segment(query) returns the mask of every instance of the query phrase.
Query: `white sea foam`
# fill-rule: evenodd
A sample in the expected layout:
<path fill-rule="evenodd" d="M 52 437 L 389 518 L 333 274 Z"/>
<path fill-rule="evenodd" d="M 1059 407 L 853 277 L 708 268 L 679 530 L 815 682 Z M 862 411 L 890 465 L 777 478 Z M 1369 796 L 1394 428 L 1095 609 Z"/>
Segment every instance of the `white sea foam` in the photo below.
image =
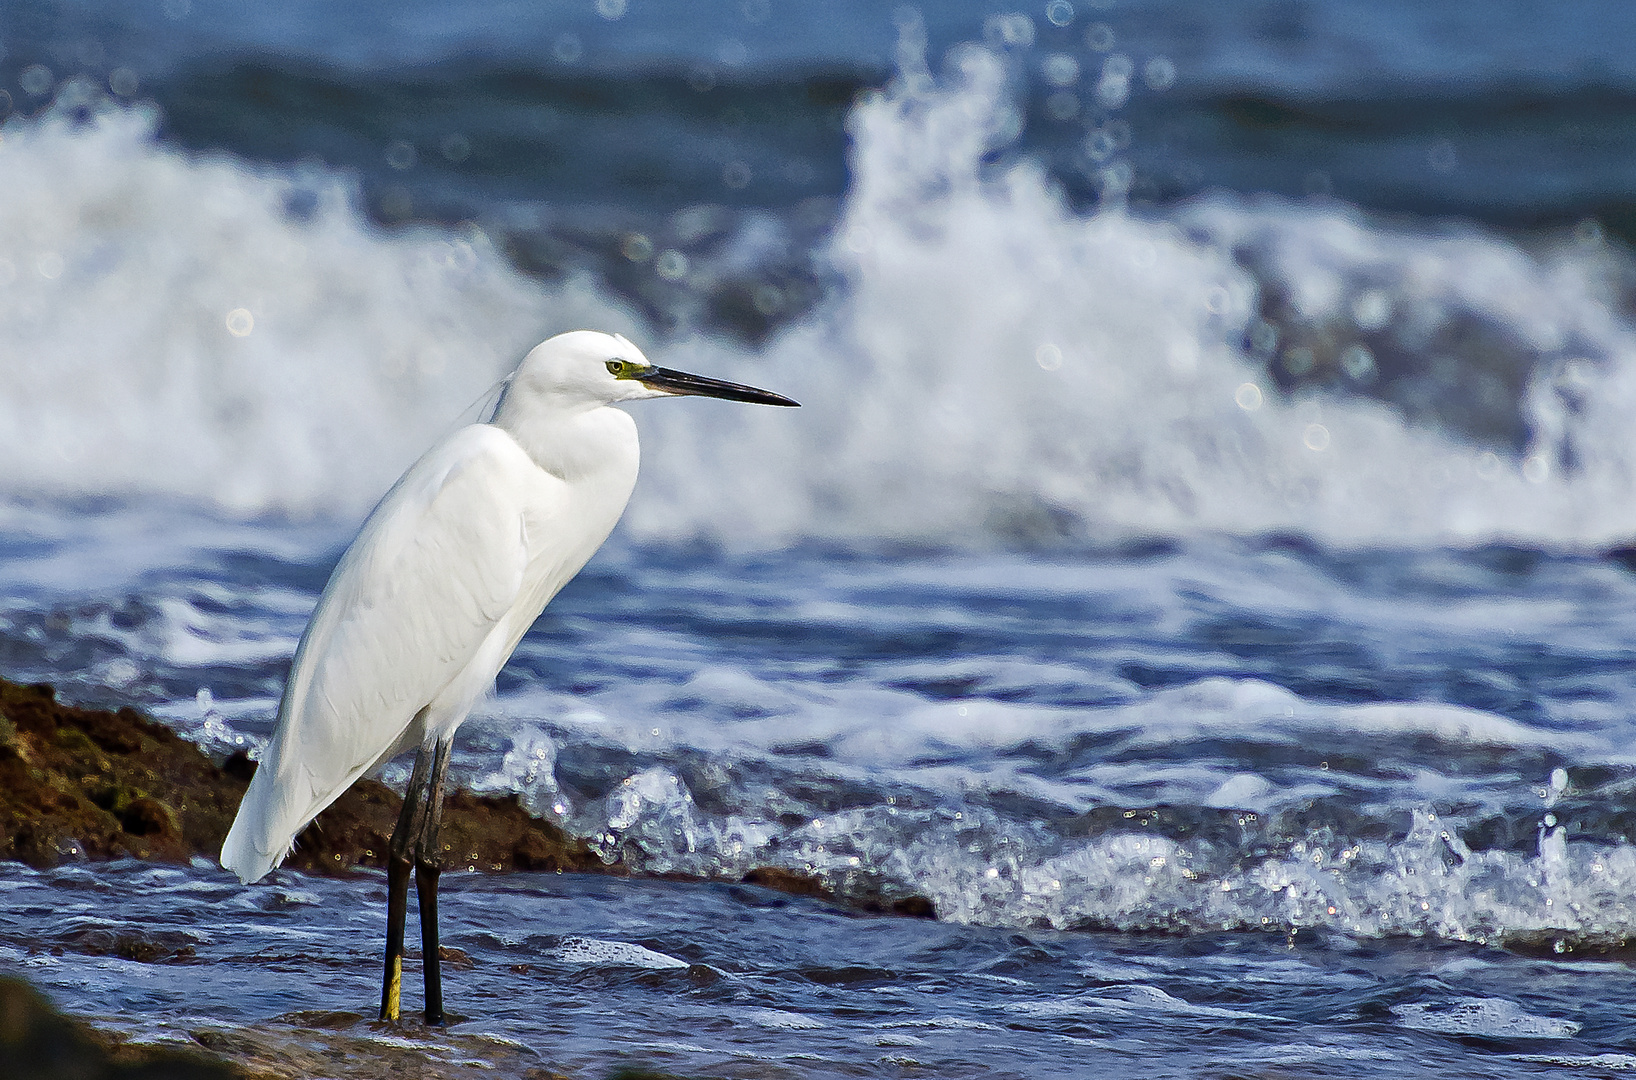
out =
<path fill-rule="evenodd" d="M 1601 1053 L 1603 1054 L 1561 1055 L 1512 1055 L 1511 1059 L 1516 1061 L 1609 1072 L 1636 1071 L 1636 1055 L 1617 1053 Z"/>
<path fill-rule="evenodd" d="M 151 119 L 137 111 L 110 111 L 83 125 L 59 117 L 6 125 L 0 156 L 8 192 L 0 215 L 0 470 L 6 494 L 172 494 L 240 513 L 357 514 L 546 330 L 589 323 L 630 330 L 629 321 L 578 286 L 544 294 L 507 267 L 481 236 L 411 230 L 391 235 L 366 225 L 341 178 L 321 172 L 256 171 L 221 156 L 189 157 L 155 145 Z M 311 213 L 294 216 L 285 205 L 297 190 L 316 196 Z"/>
<path fill-rule="evenodd" d="M 664 970 L 689 967 L 688 962 L 633 943 L 577 937 L 565 938 L 554 952 L 556 958 L 570 964 L 585 966 L 614 966 Z"/>
<path fill-rule="evenodd" d="M 813 1017 L 784 1010 L 761 1007 L 746 1007 L 732 1011 L 731 1015 L 764 1028 L 776 1030 L 813 1030 L 827 1027 L 825 1023 Z"/>
<path fill-rule="evenodd" d="M 1402 1025 L 1415 1030 L 1454 1035 L 1472 1035 L 1493 1038 L 1524 1039 L 1556 1039 L 1572 1037 L 1583 1025 L 1575 1021 L 1528 1013 L 1509 1000 L 1490 998 L 1462 998 L 1447 1002 L 1402 1004 L 1391 1007 Z"/>
<path fill-rule="evenodd" d="M 979 164 L 1004 99 L 993 61 L 967 52 L 963 73 L 941 90 L 908 80 L 853 114 L 855 182 L 831 252 L 850 287 L 822 317 L 779 338 L 760 363 L 739 369 L 787 389 L 808 406 L 798 418 L 726 413 L 708 441 L 692 420 L 670 412 L 649 421 L 671 450 L 634 509 L 633 527 L 654 536 L 705 531 L 724 536 L 903 536 L 937 543 L 1213 531 L 1297 531 L 1344 543 L 1468 541 L 1500 537 L 1571 544 L 1597 542 L 1636 532 L 1632 456 L 1622 432 L 1636 400 L 1636 341 L 1589 271 L 1541 266 L 1504 239 L 1474 232 L 1440 242 L 1366 226 L 1350 211 L 1217 199 L 1157 221 L 1110 211 L 1083 217 L 1068 209 L 1040 170 L 1027 162 L 991 176 Z M 1357 397 L 1281 397 L 1239 347 L 1251 315 L 1254 285 L 1227 250 L 1252 229 L 1291 235 L 1277 264 L 1291 281 L 1360 277 L 1382 259 L 1428 275 L 1425 291 L 1452 294 L 1537 347 L 1589 342 L 1598 361 L 1540 373 L 1522 408 L 1539 434 L 1524 463 L 1506 462 L 1445 432 L 1412 426 L 1389 407 Z M 1569 408 L 1555 381 L 1569 369 L 1588 408 Z M 1181 229 L 1209 222 L 1222 240 L 1200 243 Z M 701 362 L 720 348 L 697 346 Z"/>
<path fill-rule="evenodd" d="M 805 402 L 799 413 L 695 401 L 638 407 L 649 454 L 627 528 L 647 539 L 706 537 L 750 547 L 803 537 L 986 546 L 1150 534 L 1303 532 L 1343 544 L 1514 539 L 1585 546 L 1636 533 L 1636 463 L 1623 432 L 1636 405 L 1634 338 L 1587 257 L 1540 261 L 1502 238 L 1473 231 L 1430 238 L 1368 224 L 1346 209 L 1215 198 L 1161 218 L 1069 210 L 1040 167 L 1025 161 L 994 173 L 982 164 L 1010 108 L 997 61 L 968 49 L 941 85 L 915 70 L 852 114 L 854 183 L 828 253 L 843 283 L 813 315 L 754 353 L 705 337 L 651 348 L 663 362 L 771 385 Z M 547 287 L 516 274 L 480 234 L 414 229 L 388 233 L 365 223 L 341 178 L 316 170 L 251 169 L 224 157 L 184 155 L 156 144 L 142 114 L 116 111 L 79 126 L 59 118 L 8 124 L 0 155 L 9 191 L 0 218 L 0 374 L 0 495 L 164 494 L 243 513 L 355 516 L 536 338 L 592 324 L 647 338 L 626 309 L 582 282 Z M 1251 236 L 1314 312 L 1384 265 L 1432 301 L 1479 313 L 1528 349 L 1585 349 L 1590 361 L 1544 366 L 1520 405 L 1537 437 L 1517 463 L 1359 397 L 1283 398 L 1241 350 L 1257 287 L 1228 249 Z M 317 194 L 309 215 L 285 209 L 296 188 Z"/>

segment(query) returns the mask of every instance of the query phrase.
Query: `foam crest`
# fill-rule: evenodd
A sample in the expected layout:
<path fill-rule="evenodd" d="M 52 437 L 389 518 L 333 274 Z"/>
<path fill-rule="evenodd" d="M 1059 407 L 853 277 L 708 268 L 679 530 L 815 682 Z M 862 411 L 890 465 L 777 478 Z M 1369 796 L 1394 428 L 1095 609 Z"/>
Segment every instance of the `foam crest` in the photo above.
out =
<path fill-rule="evenodd" d="M 999 62 L 969 49 L 944 85 L 908 76 L 852 114 L 854 181 L 829 254 L 847 285 L 819 317 L 782 335 L 757 363 L 696 342 L 700 365 L 732 368 L 791 393 L 807 405 L 797 417 L 721 413 L 721 421 L 666 411 L 647 420 L 666 448 L 631 516 L 637 532 L 658 537 L 707 533 L 730 543 L 812 536 L 976 545 L 1159 534 L 1300 532 L 1340 543 L 1471 542 L 1502 537 L 1567 544 L 1607 541 L 1636 531 L 1632 459 L 1619 427 L 1636 403 L 1633 339 L 1591 266 L 1566 257 L 1546 267 L 1503 238 L 1473 232 L 1436 240 L 1370 226 L 1341 205 L 1318 208 L 1220 199 L 1156 220 L 1110 208 L 1086 216 L 1070 209 L 1039 167 L 1028 160 L 995 171 L 984 165 L 1009 106 Z M 1522 398 L 1498 406 L 1522 411 L 1533 441 L 1517 456 L 1468 439 L 1458 426 L 1412 423 L 1403 409 L 1352 392 L 1280 392 L 1246 344 L 1264 286 L 1236 258 L 1247 237 L 1273 250 L 1261 269 L 1317 318 L 1381 276 L 1382 266 L 1426 311 L 1457 303 L 1525 355 Z M 1445 363 L 1427 335 L 1415 363 Z"/>
<path fill-rule="evenodd" d="M 1450 1002 L 1432 1003 L 1410 1003 L 1392 1006 L 1392 1010 L 1403 1026 L 1415 1030 L 1442 1034 L 1505 1039 L 1564 1039 L 1577 1034 L 1583 1025 L 1579 1022 L 1529 1013 L 1510 1001 L 1491 998 L 1461 998 Z"/>
<path fill-rule="evenodd" d="M 565 963 L 581 966 L 603 966 L 632 967 L 653 970 L 670 970 L 688 967 L 688 962 L 633 943 L 578 937 L 563 939 L 553 956 Z"/>
<path fill-rule="evenodd" d="M 808 539 L 988 547 L 1152 535 L 1302 533 L 1340 544 L 1517 541 L 1585 546 L 1636 535 L 1636 462 L 1624 433 L 1636 403 L 1636 341 L 1607 288 L 1607 253 L 1542 260 L 1491 234 L 1417 235 L 1373 225 L 1346 209 L 1218 198 L 1157 217 L 1072 210 L 1037 162 L 987 163 L 1016 118 L 1001 61 L 977 48 L 961 50 L 941 83 L 905 54 L 902 77 L 852 112 L 853 183 L 826 252 L 838 284 L 816 312 L 755 352 L 702 336 L 649 349 L 662 363 L 769 386 L 805 402 L 798 412 L 694 400 L 635 406 L 646 444 L 644 477 L 626 528 L 648 541 L 705 538 L 744 548 Z M 0 212 L 0 477 L 0 495 L 174 495 L 238 513 L 355 517 L 537 339 L 582 324 L 649 338 L 618 303 L 583 280 L 550 287 L 522 278 L 477 232 L 378 229 L 366 223 L 344 178 L 315 169 L 255 170 L 225 158 L 189 157 L 160 147 L 144 114 L 114 109 L 78 125 L 60 116 L 8 125 L 0 154 L 9 194 Z M 1516 413 L 1527 440 L 1515 452 L 1471 436 L 1458 411 L 1422 417 L 1382 390 L 1279 391 L 1247 342 L 1275 287 L 1302 318 L 1397 319 L 1415 363 L 1437 366 L 1441 337 L 1409 333 L 1426 312 L 1460 310 L 1515 353 L 1513 398 L 1486 412 Z"/>
<path fill-rule="evenodd" d="M 543 295 L 506 264 L 481 236 L 408 229 L 388 235 L 364 222 L 345 179 L 318 170 L 256 171 L 224 157 L 186 157 L 155 144 L 152 119 L 139 111 L 108 110 L 81 124 L 60 116 L 6 126 L 0 154 L 8 195 L 0 209 L 0 468 L 5 494 L 176 495 L 237 513 L 358 514 L 547 330 L 584 322 L 618 328 L 618 314 L 579 286 Z"/>

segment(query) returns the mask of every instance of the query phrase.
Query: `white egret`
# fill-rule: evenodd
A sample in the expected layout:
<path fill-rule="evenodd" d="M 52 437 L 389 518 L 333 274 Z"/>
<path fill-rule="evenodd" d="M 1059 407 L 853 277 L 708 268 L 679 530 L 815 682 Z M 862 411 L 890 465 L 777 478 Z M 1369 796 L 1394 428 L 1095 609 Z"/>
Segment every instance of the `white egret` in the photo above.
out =
<path fill-rule="evenodd" d="M 652 366 L 635 346 L 618 335 L 579 331 L 555 336 L 533 349 L 514 372 L 490 423 L 466 426 L 439 442 L 404 474 L 377 505 L 336 567 L 301 638 L 281 699 L 276 726 L 222 849 L 221 864 L 247 883 L 262 878 L 288 855 L 299 832 L 362 775 L 411 747 L 419 748 L 388 854 L 388 922 L 381 1018 L 398 1020 L 409 867 L 414 864 L 422 933 L 426 1021 L 443 1023 L 436 915 L 439 823 L 452 738 L 541 611 L 602 544 L 621 516 L 637 477 L 639 453 L 635 423 L 613 403 L 664 396 L 699 395 L 791 407 L 797 402 L 770 392 Z"/>

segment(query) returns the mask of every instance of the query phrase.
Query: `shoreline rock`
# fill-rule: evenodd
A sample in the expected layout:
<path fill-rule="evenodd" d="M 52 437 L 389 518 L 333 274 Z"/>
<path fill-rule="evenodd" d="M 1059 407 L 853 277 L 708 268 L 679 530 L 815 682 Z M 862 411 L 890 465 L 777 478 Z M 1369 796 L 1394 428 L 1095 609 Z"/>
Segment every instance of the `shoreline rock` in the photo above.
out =
<path fill-rule="evenodd" d="M 22 685 L 0 677 L 0 860 L 18 860 L 41 869 L 70 862 L 131 858 L 183 864 L 198 856 L 214 861 L 256 766 L 240 751 L 221 765 L 166 726 L 128 707 L 113 711 L 64 705 L 49 684 Z M 590 847 L 554 824 L 529 815 L 516 796 L 488 796 L 457 789 L 448 796 L 441 829 L 447 870 L 581 872 L 628 876 L 633 872 L 621 862 L 606 863 Z M 333 876 L 384 865 L 387 845 L 401 806 L 401 796 L 379 781 L 363 778 L 302 832 L 285 868 Z M 932 903 L 923 897 L 838 896 L 817 878 L 779 867 L 755 867 L 739 883 L 821 900 L 864 913 L 936 918 Z"/>

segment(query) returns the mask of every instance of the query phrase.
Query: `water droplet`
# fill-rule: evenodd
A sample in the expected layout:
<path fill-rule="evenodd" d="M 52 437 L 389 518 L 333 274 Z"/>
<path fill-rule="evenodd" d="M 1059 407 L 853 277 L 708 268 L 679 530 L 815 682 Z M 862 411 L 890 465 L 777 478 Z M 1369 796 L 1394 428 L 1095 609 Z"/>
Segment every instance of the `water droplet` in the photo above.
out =
<path fill-rule="evenodd" d="M 384 156 L 387 164 L 392 168 L 400 171 L 410 169 L 415 163 L 417 155 L 414 146 L 405 140 L 396 140 L 387 149 Z"/>
<path fill-rule="evenodd" d="M 1075 57 L 1066 53 L 1053 53 L 1046 56 L 1041 63 L 1041 74 L 1045 81 L 1052 86 L 1065 87 L 1072 85 L 1080 79 L 1080 65 Z"/>
<path fill-rule="evenodd" d="M 1080 110 L 1080 102 L 1077 96 L 1067 91 L 1059 91 L 1049 96 L 1046 102 L 1046 111 L 1053 119 L 1064 122 L 1071 120 L 1077 116 Z"/>
<path fill-rule="evenodd" d="M 139 91 L 139 78 L 136 72 L 127 67 L 118 67 L 109 73 L 109 87 L 113 93 L 122 97 L 132 97 Z"/>
<path fill-rule="evenodd" d="M 583 44 L 578 36 L 571 33 L 565 33 L 558 36 L 552 45 L 552 54 L 561 63 L 573 63 L 582 58 L 584 51 Z"/>
<path fill-rule="evenodd" d="M 1330 434 L 1326 427 L 1320 424 L 1314 423 L 1306 425 L 1303 435 L 1303 444 L 1313 451 L 1324 451 L 1330 443 Z"/>
<path fill-rule="evenodd" d="M 634 263 L 644 263 L 653 256 L 654 246 L 649 238 L 641 233 L 632 233 L 625 238 L 621 250 L 625 258 Z"/>
<path fill-rule="evenodd" d="M 1573 238 L 1576 243 L 1586 246 L 1596 246 L 1602 244 L 1604 240 L 1604 231 L 1599 222 L 1594 219 L 1587 218 L 1579 222 L 1573 230 Z"/>
<path fill-rule="evenodd" d="M 1340 354 L 1340 366 L 1349 378 L 1356 382 L 1370 381 L 1375 377 L 1376 365 L 1373 355 L 1368 348 L 1360 344 L 1351 344 Z"/>
<path fill-rule="evenodd" d="M 1252 382 L 1247 382 L 1240 385 L 1234 394 L 1234 400 L 1238 406 L 1246 411 L 1254 411 L 1260 408 L 1263 403 L 1263 394 L 1259 386 Z"/>
<path fill-rule="evenodd" d="M 452 163 L 460 163 L 470 156 L 472 149 L 471 143 L 467 137 L 459 133 L 453 133 L 443 138 L 440 144 L 440 152 L 445 159 Z"/>
<path fill-rule="evenodd" d="M 1315 365 L 1315 358 L 1312 350 L 1301 345 L 1287 350 L 1282 359 L 1282 366 L 1292 375 L 1299 377 L 1310 373 Z"/>
<path fill-rule="evenodd" d="M 233 309 L 227 313 L 225 324 L 229 333 L 236 337 L 242 338 L 250 335 L 254 328 L 254 316 L 248 309 L 240 307 Z"/>
<path fill-rule="evenodd" d="M 1045 14 L 1047 19 L 1053 26 L 1064 27 L 1070 24 L 1075 16 L 1075 11 L 1071 3 L 1066 0 L 1053 0 L 1045 6 Z"/>
<path fill-rule="evenodd" d="M 1387 324 L 1392 315 L 1392 302 L 1386 293 L 1376 288 L 1360 293 L 1353 301 L 1351 307 L 1353 319 L 1360 329 L 1367 331 L 1379 330 Z"/>
<path fill-rule="evenodd" d="M 658 256 L 655 262 L 655 271 L 660 278 L 669 281 L 679 281 L 687 275 L 689 267 L 687 256 L 681 252 L 673 249 L 667 249 Z"/>
<path fill-rule="evenodd" d="M 985 39 L 992 45 L 1019 48 L 1025 48 L 1033 44 L 1035 36 L 1035 27 L 1032 19 L 1024 13 L 1013 13 L 991 16 L 985 20 L 984 29 Z"/>
<path fill-rule="evenodd" d="M 1148 87 L 1155 91 L 1163 91 L 1172 87 L 1176 80 L 1176 69 L 1174 63 L 1166 57 L 1159 56 L 1151 59 L 1143 66 L 1143 78 Z"/>

